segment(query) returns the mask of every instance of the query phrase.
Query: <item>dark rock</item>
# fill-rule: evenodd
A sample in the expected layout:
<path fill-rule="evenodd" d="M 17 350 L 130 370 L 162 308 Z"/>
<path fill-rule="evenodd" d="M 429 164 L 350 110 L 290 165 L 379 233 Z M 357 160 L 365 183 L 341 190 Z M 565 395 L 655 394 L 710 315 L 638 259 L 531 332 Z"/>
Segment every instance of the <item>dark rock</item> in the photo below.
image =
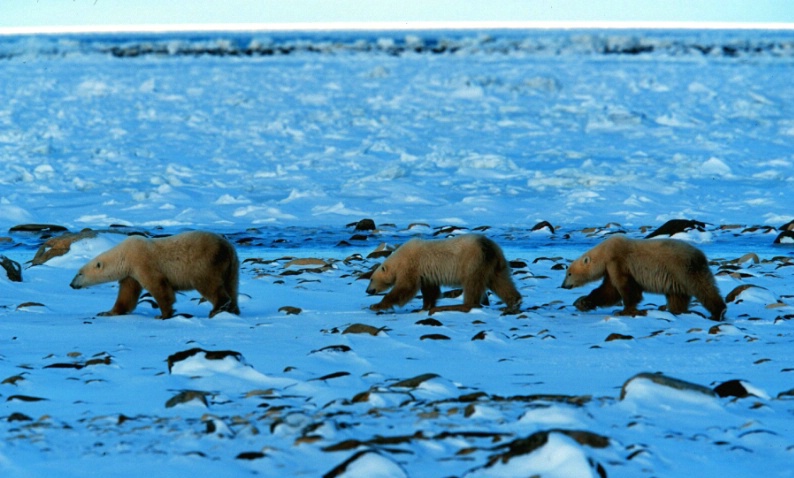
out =
<path fill-rule="evenodd" d="M 356 323 L 347 327 L 341 334 L 368 334 L 373 336 L 377 336 L 383 329 L 372 326 L 365 324 Z"/>
<path fill-rule="evenodd" d="M 659 236 L 671 236 L 675 234 L 688 231 L 694 229 L 703 232 L 707 224 L 694 220 L 678 219 L 674 219 L 666 222 L 660 227 L 646 236 L 646 239 Z"/>
<path fill-rule="evenodd" d="M 83 239 L 89 238 L 93 238 L 97 236 L 97 232 L 92 230 L 85 230 L 78 233 L 68 233 L 55 237 L 49 239 L 39 247 L 32 261 L 32 265 L 40 265 L 55 257 L 61 256 L 68 253 L 72 244 Z"/>
<path fill-rule="evenodd" d="M 633 340 L 634 338 L 633 336 L 629 335 L 625 335 L 617 333 L 612 333 L 604 340 L 607 342 L 619 340 Z"/>
<path fill-rule="evenodd" d="M 744 398 L 751 395 L 740 380 L 730 380 L 719 385 L 714 388 L 714 392 L 720 397 L 733 397 Z"/>
<path fill-rule="evenodd" d="M 492 450 L 497 452 L 489 457 L 488 461 L 485 467 L 489 468 L 498 463 L 506 464 L 513 458 L 529 454 L 544 446 L 548 441 L 549 435 L 553 433 L 557 433 L 565 435 L 574 440 L 581 445 L 593 448 L 604 448 L 608 447 L 610 441 L 607 437 L 586 431 L 557 429 L 550 429 L 536 432 L 529 436 L 524 438 L 520 438 L 493 448 Z M 600 477 L 606 475 L 599 472 Z"/>
<path fill-rule="evenodd" d="M 384 460 L 388 460 L 388 459 L 376 451 L 368 450 L 362 450 L 354 454 L 342 463 L 323 475 L 323 478 L 334 478 L 344 476 L 345 473 L 350 466 L 363 457 L 370 455 L 375 455 Z M 391 462 L 395 468 L 402 469 L 397 463 Z M 409 476 L 403 470 L 402 476 Z M 392 472 L 387 476 L 397 476 Z"/>
<path fill-rule="evenodd" d="M 68 229 L 62 226 L 49 224 L 24 224 L 11 227 L 9 231 L 13 233 L 16 232 L 27 232 L 43 234 L 50 233 L 62 232 L 66 232 Z"/>
<path fill-rule="evenodd" d="M 15 282 L 22 282 L 21 265 L 15 261 L 10 259 L 4 255 L 0 255 L 0 264 L 6 272 L 9 280 Z"/>
<path fill-rule="evenodd" d="M 178 352 L 169 356 L 167 360 L 169 374 L 173 366 L 173 365 L 179 362 L 201 353 L 204 354 L 204 358 L 208 360 L 222 360 L 229 356 L 240 362 L 244 361 L 241 353 L 229 350 L 215 351 L 210 351 L 199 348 L 193 348 L 185 351 Z"/>
<path fill-rule="evenodd" d="M 441 334 L 427 334 L 420 337 L 420 340 L 452 340 L 448 336 Z"/>
<path fill-rule="evenodd" d="M 682 391 L 691 391 L 715 398 L 717 395 L 713 390 L 707 387 L 666 376 L 662 374 L 646 373 L 639 373 L 625 382 L 621 390 L 620 400 L 625 398 L 628 385 L 634 380 L 645 379 L 662 386 L 671 388 Z"/>
<path fill-rule="evenodd" d="M 287 315 L 299 315 L 302 311 L 302 309 L 297 307 L 289 306 L 283 306 L 278 309 L 279 312 L 283 312 Z"/>
<path fill-rule="evenodd" d="M 439 375 L 432 373 L 427 373 L 408 379 L 402 380 L 391 385 L 390 387 L 407 388 L 416 388 L 424 382 L 439 377 Z"/>
<path fill-rule="evenodd" d="M 531 231 L 537 231 L 543 229 L 548 229 L 553 235 L 555 232 L 555 230 L 553 226 L 547 221 L 543 221 L 536 224 L 532 227 Z"/>
<path fill-rule="evenodd" d="M 773 243 L 775 244 L 794 243 L 794 230 L 784 230 L 776 237 Z"/>
<path fill-rule="evenodd" d="M 373 231 L 377 228 L 374 220 L 370 219 L 363 219 L 355 223 L 355 231 Z"/>

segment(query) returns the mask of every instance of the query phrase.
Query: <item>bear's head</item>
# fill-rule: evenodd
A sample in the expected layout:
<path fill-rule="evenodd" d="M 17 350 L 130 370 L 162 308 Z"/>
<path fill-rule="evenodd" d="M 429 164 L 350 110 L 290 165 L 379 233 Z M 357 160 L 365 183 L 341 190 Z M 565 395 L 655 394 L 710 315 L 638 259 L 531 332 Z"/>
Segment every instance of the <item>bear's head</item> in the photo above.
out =
<path fill-rule="evenodd" d="M 391 288 L 395 284 L 397 276 L 396 272 L 396 268 L 389 264 L 386 260 L 384 263 L 377 267 L 370 277 L 370 281 L 366 292 L 370 295 L 381 293 Z"/>
<path fill-rule="evenodd" d="M 568 289 L 580 286 L 599 279 L 603 277 L 605 273 L 605 262 L 594 259 L 589 251 L 588 253 L 582 256 L 571 263 L 566 272 L 566 275 L 561 288 Z"/>
<path fill-rule="evenodd" d="M 125 265 L 124 255 L 119 253 L 118 247 L 128 241 L 125 241 L 117 246 L 103 253 L 92 259 L 79 270 L 69 285 L 73 288 L 78 289 L 104 283 L 118 281 L 124 278 L 128 275 Z"/>

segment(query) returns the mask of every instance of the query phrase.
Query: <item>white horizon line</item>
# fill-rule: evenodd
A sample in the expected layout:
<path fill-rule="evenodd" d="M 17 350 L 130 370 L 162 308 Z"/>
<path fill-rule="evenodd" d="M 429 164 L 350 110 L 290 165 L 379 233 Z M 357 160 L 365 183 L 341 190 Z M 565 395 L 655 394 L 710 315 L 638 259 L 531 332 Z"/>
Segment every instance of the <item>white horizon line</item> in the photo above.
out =
<path fill-rule="evenodd" d="M 337 32 L 350 31 L 409 31 L 432 30 L 553 30 L 557 29 L 630 30 L 644 29 L 655 30 L 774 30 L 779 31 L 794 30 L 794 23 L 732 22 L 650 22 L 542 21 L 482 21 L 436 22 L 426 21 L 408 22 L 392 21 L 394 22 L 324 22 L 266 23 L 172 24 L 108 25 L 12 27 L 0 27 L 0 35 L 73 34 L 108 33 L 172 33 L 195 32 L 264 32 L 333 31 Z"/>

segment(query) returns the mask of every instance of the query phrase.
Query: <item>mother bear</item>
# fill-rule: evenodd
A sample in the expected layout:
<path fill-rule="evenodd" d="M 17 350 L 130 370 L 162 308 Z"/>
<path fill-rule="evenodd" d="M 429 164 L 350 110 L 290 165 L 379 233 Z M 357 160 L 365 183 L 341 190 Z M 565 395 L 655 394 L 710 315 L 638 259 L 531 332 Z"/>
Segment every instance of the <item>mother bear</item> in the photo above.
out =
<path fill-rule="evenodd" d="M 119 281 L 119 290 L 115 305 L 109 310 L 98 315 L 109 316 L 130 314 L 136 307 L 143 288 L 150 292 L 160 309 L 158 318 L 167 319 L 174 315 L 175 291 L 186 290 L 196 290 L 213 305 L 210 318 L 223 311 L 240 314 L 238 305 L 239 261 L 234 246 L 221 236 L 209 232 L 191 231 L 164 238 L 149 239 L 141 236 L 130 236 L 116 246 L 94 258 L 80 269 L 70 284 L 72 288 L 77 289 L 107 282 Z"/>

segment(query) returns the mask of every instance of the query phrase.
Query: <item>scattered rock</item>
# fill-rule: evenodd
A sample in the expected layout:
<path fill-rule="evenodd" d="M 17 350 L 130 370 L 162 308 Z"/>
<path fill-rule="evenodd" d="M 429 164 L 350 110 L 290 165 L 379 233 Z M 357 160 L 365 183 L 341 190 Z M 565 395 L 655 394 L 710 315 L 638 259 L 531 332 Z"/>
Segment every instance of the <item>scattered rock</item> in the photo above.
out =
<path fill-rule="evenodd" d="M 32 421 L 34 420 L 30 417 L 24 414 L 17 412 L 15 412 L 8 416 L 7 420 L 8 422 L 27 421 Z"/>
<path fill-rule="evenodd" d="M 619 340 L 633 340 L 634 338 L 633 336 L 629 335 L 625 335 L 617 333 L 612 333 L 604 340 L 607 342 Z"/>
<path fill-rule="evenodd" d="M 65 232 L 69 230 L 67 228 L 59 225 L 45 224 L 24 224 L 11 227 L 9 231 L 13 233 L 16 232 L 26 232 L 43 234 L 50 233 Z"/>
<path fill-rule="evenodd" d="M 408 477 L 407 473 L 396 463 L 377 452 L 370 450 L 363 450 L 354 454 L 342 463 L 323 475 L 323 478 L 336 478 L 366 476 L 376 477 L 377 476 L 395 478 Z"/>
<path fill-rule="evenodd" d="M 21 265 L 17 262 L 9 258 L 4 255 L 0 255 L 0 264 L 6 272 L 8 279 L 13 282 L 22 282 Z"/>
<path fill-rule="evenodd" d="M 416 388 L 424 382 L 432 379 L 440 377 L 438 374 L 430 373 L 426 373 L 412 378 L 399 381 L 391 385 L 390 387 L 395 388 Z"/>
<path fill-rule="evenodd" d="M 572 439 L 580 445 L 601 449 L 609 446 L 610 442 L 609 438 L 587 431 L 556 429 L 537 431 L 529 436 L 524 438 L 520 438 L 493 448 L 492 450 L 497 452 L 489 457 L 488 461 L 484 468 L 490 468 L 497 464 L 507 464 L 511 459 L 530 454 L 541 448 L 548 443 L 550 436 L 554 434 L 564 435 Z M 599 477 L 606 477 L 606 472 L 600 464 L 594 464 Z M 589 460 L 593 466 L 592 460 Z"/>
<path fill-rule="evenodd" d="M 265 453 L 261 452 L 243 452 L 234 457 L 239 460 L 250 460 L 248 461 L 254 460 L 261 459 L 266 457 Z"/>
<path fill-rule="evenodd" d="M 349 352 L 352 350 L 349 346 L 342 344 L 338 345 L 332 345 L 324 347 L 311 351 L 312 354 L 322 352 L 340 352 L 342 353 Z"/>
<path fill-rule="evenodd" d="M 26 302 L 19 304 L 16 308 L 16 310 L 22 310 L 31 307 L 45 307 L 45 305 L 41 303 L 37 302 Z"/>
<path fill-rule="evenodd" d="M 365 218 L 355 223 L 348 224 L 347 227 L 355 226 L 354 231 L 375 231 L 376 227 L 374 220 Z"/>
<path fill-rule="evenodd" d="M 705 230 L 706 224 L 695 220 L 678 219 L 674 219 L 668 221 L 657 229 L 646 236 L 645 239 L 660 236 L 672 236 L 679 233 L 686 232 L 693 229 L 702 232 Z"/>
<path fill-rule="evenodd" d="M 373 336 L 377 336 L 385 328 L 378 328 L 364 324 L 356 323 L 347 327 L 341 334 L 368 334 Z"/>
<path fill-rule="evenodd" d="M 307 381 L 325 381 L 329 380 L 343 377 L 351 375 L 349 374 L 351 373 L 344 371 L 339 371 L 341 372 L 336 372 L 322 376 L 317 378 L 310 379 Z"/>
<path fill-rule="evenodd" d="M 784 230 L 777 236 L 773 242 L 775 244 L 794 244 L 794 230 Z"/>
<path fill-rule="evenodd" d="M 191 390 L 187 390 L 179 393 L 170 399 L 165 404 L 166 408 L 172 408 L 178 405 L 188 403 L 192 401 L 198 401 L 206 407 L 210 407 L 207 398 L 210 394 L 209 392 Z"/>
<path fill-rule="evenodd" d="M 23 395 L 10 395 L 6 400 L 6 402 L 16 401 L 29 402 L 34 402 L 45 401 L 49 399 L 38 397 L 29 396 Z"/>
<path fill-rule="evenodd" d="M 18 383 L 17 382 L 25 380 L 24 375 L 27 373 L 24 373 L 16 375 L 7 378 L 3 380 L 0 384 L 6 384 L 15 385 Z"/>
<path fill-rule="evenodd" d="M 544 229 L 548 229 L 553 235 L 555 232 L 555 228 L 547 221 L 541 221 L 533 226 L 530 230 L 534 232 L 537 231 Z"/>
<path fill-rule="evenodd" d="M 739 258 L 728 261 L 729 264 L 743 264 L 750 261 L 754 264 L 759 264 L 760 262 L 759 256 L 755 253 L 751 252 L 744 255 Z"/>
<path fill-rule="evenodd" d="M 425 318 L 427 319 L 423 319 L 416 322 L 417 325 L 430 326 L 436 327 L 443 326 L 443 323 L 436 319 L 432 318 Z"/>
<path fill-rule="evenodd" d="M 289 306 L 283 306 L 278 309 L 279 312 L 283 312 L 287 315 L 299 315 L 302 311 L 302 309 L 297 307 Z"/>
<path fill-rule="evenodd" d="M 729 397 L 734 397 L 743 398 L 752 395 L 740 380 L 730 380 L 715 387 L 714 391 L 720 398 Z"/>
<path fill-rule="evenodd" d="M 320 268 L 330 266 L 330 264 L 323 259 L 311 258 L 297 258 L 289 261 L 282 266 L 286 269 L 287 268 L 297 266 L 315 266 Z"/>
<path fill-rule="evenodd" d="M 177 363 L 199 354 L 204 354 L 204 358 L 207 360 L 223 360 L 227 357 L 231 357 L 240 362 L 244 361 L 241 353 L 229 350 L 215 351 L 210 351 L 199 348 L 193 348 L 185 351 L 178 352 L 169 356 L 167 360 L 169 374 L 171 371 L 173 366 Z"/>
<path fill-rule="evenodd" d="M 420 340 L 452 340 L 448 336 L 441 334 L 427 334 L 422 336 L 421 335 Z"/>
<path fill-rule="evenodd" d="M 666 376 L 662 374 L 646 373 L 639 373 L 625 382 L 621 390 L 620 400 L 623 400 L 626 396 L 628 386 L 633 382 L 637 380 L 647 380 L 659 385 L 681 391 L 690 391 L 702 394 L 707 396 L 716 397 L 717 395 L 713 390 L 707 387 Z"/>
<path fill-rule="evenodd" d="M 91 230 L 85 230 L 78 233 L 68 233 L 48 239 L 45 243 L 40 246 L 31 262 L 32 265 L 40 265 L 55 257 L 61 256 L 68 253 L 72 244 L 81 240 L 89 238 L 95 238 L 98 232 Z"/>

